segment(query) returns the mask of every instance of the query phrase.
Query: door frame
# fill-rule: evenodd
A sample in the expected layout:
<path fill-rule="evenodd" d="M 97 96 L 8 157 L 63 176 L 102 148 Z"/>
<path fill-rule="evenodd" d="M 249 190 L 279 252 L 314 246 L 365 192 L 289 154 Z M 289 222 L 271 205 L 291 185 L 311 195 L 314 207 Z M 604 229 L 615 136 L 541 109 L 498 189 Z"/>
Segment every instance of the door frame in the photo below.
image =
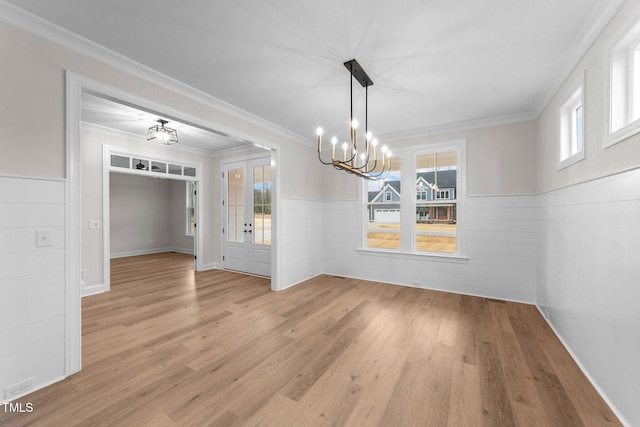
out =
<path fill-rule="evenodd" d="M 80 153 L 81 95 L 86 91 L 97 95 L 135 105 L 153 111 L 160 112 L 164 116 L 210 130 L 214 129 L 235 138 L 250 141 L 257 147 L 270 149 L 272 169 L 272 266 L 271 289 L 275 291 L 283 289 L 279 281 L 280 275 L 280 225 L 278 211 L 280 202 L 279 179 L 281 171 L 279 166 L 281 149 L 280 145 L 226 125 L 190 115 L 149 99 L 70 71 L 65 69 L 65 154 L 66 162 L 65 239 L 65 378 L 80 371 L 82 367 L 81 271 L 81 221 L 80 208 L 81 186 L 80 172 L 81 168 Z M 212 97 L 200 100 L 202 105 L 212 111 L 220 111 L 221 102 Z M 246 122 L 246 115 L 237 115 L 242 123 Z M 150 80 L 150 83 L 162 88 L 162 84 Z M 211 117 L 211 113 L 202 115 Z"/>
<path fill-rule="evenodd" d="M 246 177 L 247 181 L 250 177 L 253 182 L 253 172 L 251 163 L 255 161 L 264 161 L 267 163 L 271 153 L 265 152 L 264 154 L 260 153 L 253 153 L 249 155 L 236 158 L 221 160 L 220 167 L 222 173 L 227 172 L 227 166 L 231 165 L 246 166 Z M 222 234 L 221 245 L 221 254 L 225 257 L 225 244 L 229 231 L 227 226 L 228 214 L 228 196 L 227 192 L 228 172 L 227 175 L 223 176 L 221 182 L 221 194 L 222 200 L 226 201 L 226 204 L 221 204 L 221 209 L 222 227 L 226 228 L 226 232 Z M 274 221 L 273 214 L 273 202 L 274 198 L 273 194 L 274 180 L 273 167 L 271 172 L 272 178 L 271 187 L 272 185 L 272 218 L 271 222 L 272 226 L 272 242 L 269 246 L 269 250 L 273 252 L 273 225 Z M 246 201 L 253 198 L 253 194 L 245 194 L 245 208 L 247 208 Z M 271 258 L 271 274 L 273 274 L 273 255 Z M 225 268 L 225 261 L 223 260 L 221 265 Z M 244 272 L 242 273 L 254 274 L 250 272 Z M 270 163 L 273 164 L 273 159 Z M 251 228 L 256 228 L 255 225 Z"/>
<path fill-rule="evenodd" d="M 197 185 L 196 210 L 196 225 L 202 217 L 203 196 L 204 192 L 199 190 L 204 187 L 202 180 L 202 163 L 184 160 L 178 157 L 163 157 L 140 149 L 130 150 L 115 146 L 103 145 L 102 177 L 103 205 L 102 217 L 103 225 L 103 284 L 83 289 L 83 296 L 110 291 L 110 266 L 111 262 L 110 247 L 110 173 L 116 173 L 165 179 L 184 182 L 195 181 Z M 147 171 L 138 171 L 134 169 L 128 169 L 111 167 L 110 158 L 111 154 L 129 157 L 139 157 L 159 162 L 177 164 L 196 168 L 196 176 L 189 177 L 167 174 L 163 176 L 154 175 Z M 194 256 L 196 256 L 194 267 L 195 271 L 203 271 L 203 227 L 196 226 L 196 232 L 194 236 Z"/>

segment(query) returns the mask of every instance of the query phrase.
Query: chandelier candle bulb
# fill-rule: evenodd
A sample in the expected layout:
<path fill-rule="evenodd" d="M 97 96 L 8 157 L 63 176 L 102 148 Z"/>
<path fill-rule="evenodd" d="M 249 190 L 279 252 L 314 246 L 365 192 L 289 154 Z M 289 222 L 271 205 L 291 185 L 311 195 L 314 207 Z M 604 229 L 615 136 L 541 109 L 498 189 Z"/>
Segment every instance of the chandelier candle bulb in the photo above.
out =
<path fill-rule="evenodd" d="M 344 142 L 342 146 L 343 150 L 343 162 L 346 162 L 347 158 L 346 159 L 346 155 L 348 147 L 348 146 L 347 142 Z"/>
<path fill-rule="evenodd" d="M 318 127 L 316 131 L 317 135 L 317 150 L 319 154 L 321 151 L 321 137 L 323 133 L 323 129 L 320 127 Z"/>
<path fill-rule="evenodd" d="M 335 136 L 331 139 L 332 147 L 332 151 L 331 158 L 333 162 L 335 159 L 335 147 L 337 142 L 337 138 Z"/>

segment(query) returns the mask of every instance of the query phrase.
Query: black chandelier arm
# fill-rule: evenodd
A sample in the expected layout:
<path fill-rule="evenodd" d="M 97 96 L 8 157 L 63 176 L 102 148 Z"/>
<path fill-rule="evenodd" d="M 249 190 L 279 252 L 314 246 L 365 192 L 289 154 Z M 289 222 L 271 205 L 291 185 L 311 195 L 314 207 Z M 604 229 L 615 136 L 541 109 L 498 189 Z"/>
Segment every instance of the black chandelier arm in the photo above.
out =
<path fill-rule="evenodd" d="M 326 162 L 322 159 L 321 154 L 322 153 L 318 152 L 318 158 L 321 163 L 325 165 L 332 165 L 334 161 Z"/>

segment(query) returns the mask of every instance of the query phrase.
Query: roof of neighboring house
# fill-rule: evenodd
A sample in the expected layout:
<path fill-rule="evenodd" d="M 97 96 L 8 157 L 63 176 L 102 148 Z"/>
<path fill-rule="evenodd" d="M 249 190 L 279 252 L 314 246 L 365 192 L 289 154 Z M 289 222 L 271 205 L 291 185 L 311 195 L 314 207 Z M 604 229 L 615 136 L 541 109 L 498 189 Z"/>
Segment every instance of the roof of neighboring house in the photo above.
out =
<path fill-rule="evenodd" d="M 399 181 L 385 181 L 385 186 L 388 185 L 394 189 L 398 194 L 401 194 L 400 188 L 401 186 L 401 182 Z"/>
<path fill-rule="evenodd" d="M 444 171 L 437 171 L 437 183 L 438 187 L 442 189 L 451 188 L 457 188 L 457 175 L 456 170 L 448 170 Z M 421 172 L 416 175 L 419 177 L 421 177 L 431 184 L 436 184 L 436 180 L 435 173 L 432 171 L 428 172 Z"/>
<path fill-rule="evenodd" d="M 445 171 L 438 171 L 437 176 L 437 184 L 440 189 L 444 189 L 457 188 L 457 170 L 447 170 Z M 388 186 L 392 187 L 398 194 L 401 194 L 401 181 L 397 180 L 392 181 L 385 181 L 382 190 L 378 191 L 368 191 L 368 201 L 371 202 Z M 419 179 L 421 177 L 431 184 L 435 184 L 436 178 L 435 174 L 432 170 L 431 172 L 421 172 L 417 174 Z"/>

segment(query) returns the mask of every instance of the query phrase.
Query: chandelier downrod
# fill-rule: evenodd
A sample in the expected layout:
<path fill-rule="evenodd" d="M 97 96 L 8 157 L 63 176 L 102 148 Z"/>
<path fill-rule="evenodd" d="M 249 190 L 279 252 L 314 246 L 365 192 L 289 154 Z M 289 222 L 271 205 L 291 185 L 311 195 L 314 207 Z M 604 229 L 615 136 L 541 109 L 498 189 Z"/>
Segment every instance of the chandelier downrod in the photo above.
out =
<path fill-rule="evenodd" d="M 321 154 L 321 149 L 323 129 L 319 127 L 317 131 L 317 148 L 319 161 L 326 165 L 331 165 L 335 168 L 368 180 L 382 180 L 388 176 L 391 168 L 390 163 L 391 153 L 385 145 L 381 149 L 382 153 L 381 168 L 378 169 L 377 147 L 378 141 L 368 130 L 368 88 L 373 82 L 355 59 L 343 63 L 350 73 L 350 145 L 346 142 L 342 143 L 343 152 L 342 161 L 336 159 L 335 148 L 338 139 L 334 136 L 331 140 L 332 146 L 331 161 L 323 161 Z M 365 116 L 364 151 L 358 154 L 357 145 L 357 133 L 358 123 L 353 114 L 353 79 L 357 80 L 365 90 Z M 346 152 L 351 146 L 351 154 Z M 373 150 L 373 156 L 370 155 Z"/>

